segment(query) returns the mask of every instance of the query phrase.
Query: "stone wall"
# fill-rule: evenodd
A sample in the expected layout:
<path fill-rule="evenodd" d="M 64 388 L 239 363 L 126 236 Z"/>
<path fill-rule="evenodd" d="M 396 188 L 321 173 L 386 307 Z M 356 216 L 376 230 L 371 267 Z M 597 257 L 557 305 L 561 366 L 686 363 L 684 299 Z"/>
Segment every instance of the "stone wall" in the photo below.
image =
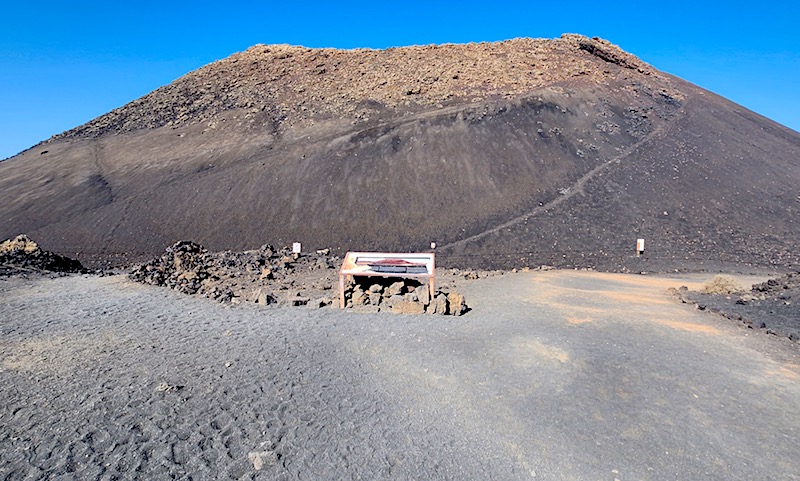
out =
<path fill-rule="evenodd" d="M 437 289 L 431 297 L 428 284 L 411 279 L 385 277 L 356 277 L 354 282 L 349 283 L 345 289 L 346 307 L 359 311 L 376 312 L 391 312 L 405 314 L 418 314 L 461 315 L 468 311 L 464 296 L 455 291 L 447 292 Z"/>

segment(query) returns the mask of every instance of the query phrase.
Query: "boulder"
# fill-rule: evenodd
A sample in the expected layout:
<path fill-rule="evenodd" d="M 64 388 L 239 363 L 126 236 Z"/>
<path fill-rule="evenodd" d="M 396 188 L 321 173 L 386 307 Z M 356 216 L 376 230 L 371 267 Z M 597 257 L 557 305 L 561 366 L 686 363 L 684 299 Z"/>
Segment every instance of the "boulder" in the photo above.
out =
<path fill-rule="evenodd" d="M 308 303 L 308 307 L 312 309 L 317 309 L 329 306 L 333 304 L 333 300 L 328 297 L 323 297 L 314 300 Z"/>
<path fill-rule="evenodd" d="M 366 304 L 369 299 L 364 292 L 360 287 L 356 286 L 353 291 L 351 297 L 351 301 L 353 306 L 363 305 Z"/>
<path fill-rule="evenodd" d="M 254 295 L 251 299 L 253 302 L 262 305 L 267 305 L 276 303 L 278 301 L 274 297 L 263 289 L 259 289 L 255 291 Z"/>
<path fill-rule="evenodd" d="M 431 300 L 430 297 L 430 291 L 428 285 L 423 284 L 417 287 L 414 291 L 420 303 L 425 306 L 429 305 Z"/>
<path fill-rule="evenodd" d="M 388 306 L 392 313 L 407 314 L 422 314 L 426 311 L 424 305 L 418 302 L 410 301 L 403 297 L 395 297 L 389 299 Z"/>
<path fill-rule="evenodd" d="M 406 288 L 405 283 L 403 280 L 392 283 L 385 291 L 385 296 L 390 297 L 396 295 L 400 295 L 404 293 Z"/>
<path fill-rule="evenodd" d="M 289 295 L 287 299 L 291 306 L 306 306 L 310 302 L 310 298 L 305 296 L 298 292 L 293 295 Z"/>
<path fill-rule="evenodd" d="M 439 292 L 436 296 L 433 301 L 428 308 L 428 313 L 433 314 L 445 315 L 448 314 L 448 298 L 446 294 Z"/>
<path fill-rule="evenodd" d="M 455 291 L 447 293 L 447 297 L 449 312 L 452 315 L 459 316 L 463 314 L 467 311 L 467 306 L 463 295 Z"/>

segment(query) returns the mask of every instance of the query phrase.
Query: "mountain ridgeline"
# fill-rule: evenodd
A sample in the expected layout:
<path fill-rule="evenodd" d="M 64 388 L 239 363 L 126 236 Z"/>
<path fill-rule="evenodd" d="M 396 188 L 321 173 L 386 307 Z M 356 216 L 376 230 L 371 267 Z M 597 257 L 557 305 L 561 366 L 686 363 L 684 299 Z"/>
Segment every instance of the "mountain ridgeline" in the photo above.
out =
<path fill-rule="evenodd" d="M 214 250 L 238 250 L 300 241 L 308 249 L 416 251 L 437 243 L 438 263 L 466 267 L 514 267 L 548 265 L 627 271 L 717 268 L 720 264 L 784 269 L 800 265 L 800 134 L 645 63 L 604 40 L 568 34 L 556 39 L 518 39 L 496 43 L 346 50 L 259 45 L 196 70 L 147 95 L 0 163 L 0 238 L 26 233 L 50 250 L 91 262 L 124 263 L 155 255 L 179 239 L 190 239 Z M 637 238 L 645 238 L 646 252 L 637 258 L 634 249 Z"/>

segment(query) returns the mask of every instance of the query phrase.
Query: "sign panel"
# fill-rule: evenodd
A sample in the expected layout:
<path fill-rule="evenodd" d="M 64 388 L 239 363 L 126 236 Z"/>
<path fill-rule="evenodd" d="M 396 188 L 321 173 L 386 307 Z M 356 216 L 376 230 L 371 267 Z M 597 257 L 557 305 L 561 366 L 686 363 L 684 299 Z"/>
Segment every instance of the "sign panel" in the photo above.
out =
<path fill-rule="evenodd" d="M 348 252 L 345 256 L 340 272 L 340 306 L 344 309 L 344 280 L 346 276 L 374 276 L 412 278 L 423 278 L 428 279 L 430 294 L 434 295 L 434 273 L 435 265 L 433 253 L 391 253 L 369 252 Z"/>
<path fill-rule="evenodd" d="M 347 252 L 340 272 L 345 275 L 394 274 L 409 274 L 432 275 L 434 270 L 434 254 L 430 253 L 383 253 L 361 252 Z"/>

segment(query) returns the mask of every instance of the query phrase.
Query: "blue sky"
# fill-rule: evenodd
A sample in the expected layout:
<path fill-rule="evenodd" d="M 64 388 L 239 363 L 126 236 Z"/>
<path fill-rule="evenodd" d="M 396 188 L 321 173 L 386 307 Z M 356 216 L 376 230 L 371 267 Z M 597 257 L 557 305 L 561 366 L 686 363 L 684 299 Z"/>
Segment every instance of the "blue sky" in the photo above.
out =
<path fill-rule="evenodd" d="M 0 159 L 9 157 L 53 135 L 83 123 L 139 97 L 203 65 L 258 43 L 284 43 L 314 47 L 352 48 L 495 41 L 518 37 L 553 38 L 567 32 L 602 37 L 657 67 L 708 89 L 800 132 L 800 40 L 800 2 L 741 3 L 733 2 L 511 2 L 419 2 L 239 2 L 164 2 L 42 2 L 31 0 L 4 4 L 0 21 Z"/>

